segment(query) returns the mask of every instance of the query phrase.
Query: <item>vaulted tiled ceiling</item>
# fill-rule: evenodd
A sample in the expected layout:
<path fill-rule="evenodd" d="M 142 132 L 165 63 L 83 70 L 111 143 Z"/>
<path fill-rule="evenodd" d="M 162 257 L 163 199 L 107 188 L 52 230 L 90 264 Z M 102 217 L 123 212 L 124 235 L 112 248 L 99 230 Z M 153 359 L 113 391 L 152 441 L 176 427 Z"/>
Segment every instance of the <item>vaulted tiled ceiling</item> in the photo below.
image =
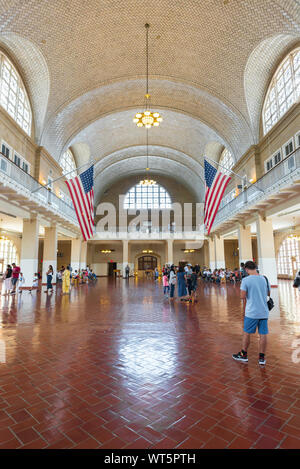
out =
<path fill-rule="evenodd" d="M 228 147 L 236 160 L 259 138 L 259 122 L 263 98 L 274 68 L 285 52 L 300 41 L 300 6 L 297 0 L 181 0 L 67 0 L 8 0 L 0 2 L 0 42 L 19 66 L 33 106 L 36 142 L 46 147 L 57 160 L 68 146 L 77 145 L 78 159 L 82 162 L 78 143 L 88 145 L 94 159 L 99 160 L 119 151 L 128 157 L 128 149 L 145 144 L 144 130 L 135 128 L 131 117 L 142 106 L 145 89 L 145 22 L 149 22 L 150 88 L 153 106 L 163 114 L 164 121 L 159 129 L 150 129 L 149 139 L 153 148 L 170 149 L 170 161 L 174 152 L 182 152 L 182 164 L 186 165 L 187 157 L 200 162 L 206 145 L 214 142 Z M 166 163 L 167 158 L 160 158 L 161 172 L 167 171 L 171 177 L 174 165 Z"/>

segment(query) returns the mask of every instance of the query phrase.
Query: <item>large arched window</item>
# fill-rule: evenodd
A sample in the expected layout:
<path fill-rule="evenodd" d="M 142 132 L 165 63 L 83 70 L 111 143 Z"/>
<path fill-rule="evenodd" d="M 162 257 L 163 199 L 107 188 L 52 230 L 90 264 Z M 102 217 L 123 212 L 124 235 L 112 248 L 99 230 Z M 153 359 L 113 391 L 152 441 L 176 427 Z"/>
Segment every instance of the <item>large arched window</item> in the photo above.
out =
<path fill-rule="evenodd" d="M 15 246 L 12 241 L 5 237 L 1 236 L 0 239 L 0 272 L 5 272 L 7 264 L 12 264 L 13 262 L 17 263 L 17 251 Z"/>
<path fill-rule="evenodd" d="M 155 184 L 147 186 L 147 185 L 138 184 L 131 188 L 127 193 L 125 197 L 124 204 L 124 209 L 171 209 L 171 199 L 167 191 L 160 185 L 155 183 Z"/>
<path fill-rule="evenodd" d="M 293 270 L 300 270 L 300 257 L 299 242 L 297 237 L 287 237 L 283 242 L 280 247 L 279 251 L 277 265 L 278 263 L 278 275 L 287 275 L 293 277 L 294 273 Z"/>
<path fill-rule="evenodd" d="M 232 156 L 229 150 L 225 148 L 222 153 L 220 158 L 219 163 L 219 164 L 223 166 L 219 169 L 228 175 L 230 174 L 230 171 L 229 171 L 234 165 L 234 161 Z M 225 172 L 224 170 L 225 168 Z"/>
<path fill-rule="evenodd" d="M 273 77 L 266 96 L 263 108 L 263 124 L 264 134 L 266 134 L 296 101 L 300 95 L 300 48 L 297 48 L 288 55 L 280 65 Z"/>
<path fill-rule="evenodd" d="M 32 113 L 28 97 L 22 79 L 13 65 L 7 57 L 0 51 L 0 104 L 29 136 L 31 132 Z"/>
<path fill-rule="evenodd" d="M 60 166 L 62 167 L 62 171 L 64 175 L 66 175 L 67 180 L 68 179 L 73 178 L 77 175 L 77 171 L 75 161 L 72 153 L 70 149 L 68 149 L 62 156 L 60 160 Z"/>

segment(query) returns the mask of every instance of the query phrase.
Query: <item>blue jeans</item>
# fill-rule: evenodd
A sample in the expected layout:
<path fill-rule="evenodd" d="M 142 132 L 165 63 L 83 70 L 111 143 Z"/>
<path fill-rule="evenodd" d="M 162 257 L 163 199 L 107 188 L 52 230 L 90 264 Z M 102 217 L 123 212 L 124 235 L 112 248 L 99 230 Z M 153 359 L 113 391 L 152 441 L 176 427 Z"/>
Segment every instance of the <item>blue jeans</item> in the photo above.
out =
<path fill-rule="evenodd" d="M 170 298 L 173 298 L 174 296 L 175 289 L 175 285 L 173 284 L 171 284 L 170 289 Z"/>
<path fill-rule="evenodd" d="M 167 294 L 169 291 L 169 286 L 164 286 L 164 294 Z"/>

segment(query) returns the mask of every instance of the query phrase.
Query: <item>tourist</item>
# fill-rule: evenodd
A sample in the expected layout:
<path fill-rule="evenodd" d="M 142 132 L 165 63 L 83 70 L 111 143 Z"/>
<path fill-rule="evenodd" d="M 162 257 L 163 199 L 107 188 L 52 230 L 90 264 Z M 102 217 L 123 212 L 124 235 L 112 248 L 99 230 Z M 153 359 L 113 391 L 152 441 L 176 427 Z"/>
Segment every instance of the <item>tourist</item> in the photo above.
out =
<path fill-rule="evenodd" d="M 12 285 L 12 289 L 11 294 L 15 294 L 20 272 L 20 268 L 18 265 L 17 267 L 15 263 L 12 263 L 12 277 L 11 281 Z"/>
<path fill-rule="evenodd" d="M 190 296 L 191 296 L 190 300 L 193 304 L 196 300 L 196 298 L 197 282 L 198 276 L 196 267 L 193 267 L 192 271 L 191 280 L 191 291 Z"/>
<path fill-rule="evenodd" d="M 125 278 L 128 279 L 129 279 L 129 276 L 130 270 L 128 263 L 125 269 Z"/>
<path fill-rule="evenodd" d="M 53 293 L 52 278 L 53 280 L 53 269 L 52 265 L 50 265 L 46 273 L 47 279 L 47 284 L 45 293 L 48 293 L 48 290 L 51 290 L 51 293 Z"/>
<path fill-rule="evenodd" d="M 248 277 L 248 275 L 245 268 L 245 264 L 243 261 L 240 265 L 241 269 L 240 267 L 240 271 L 242 279 L 246 277 L 247 275 Z"/>
<path fill-rule="evenodd" d="M 75 287 L 78 287 L 79 285 L 79 275 L 77 270 L 76 269 L 72 275 L 73 283 Z"/>
<path fill-rule="evenodd" d="M 294 280 L 293 286 L 294 288 L 298 288 L 299 292 L 300 290 L 300 270 L 299 270 Z"/>
<path fill-rule="evenodd" d="M 64 271 L 62 277 L 62 286 L 63 294 L 68 294 L 70 290 L 70 268 L 68 265 L 67 267 Z"/>
<path fill-rule="evenodd" d="M 22 293 L 22 289 L 25 282 L 25 279 L 22 272 L 20 272 L 18 286 L 18 293 Z"/>
<path fill-rule="evenodd" d="M 243 362 L 248 362 L 248 356 L 247 352 L 250 344 L 250 334 L 254 334 L 258 328 L 259 338 L 260 336 L 259 347 L 259 356 L 258 363 L 261 365 L 265 365 L 266 361 L 265 356 L 267 343 L 268 325 L 269 310 L 267 302 L 267 297 L 270 296 L 270 286 L 266 277 L 262 276 L 257 273 L 256 266 L 253 261 L 247 261 L 245 264 L 245 269 L 248 275 L 248 276 L 243 279 L 241 285 L 241 298 L 243 301 L 244 325 L 244 331 L 241 351 L 232 355 L 233 359 Z"/>
<path fill-rule="evenodd" d="M 188 291 L 189 297 L 191 299 L 192 281 L 191 279 L 193 271 L 191 267 L 191 264 L 187 264 L 186 268 L 185 269 L 186 279 Z"/>
<path fill-rule="evenodd" d="M 178 293 L 178 297 L 179 297 L 181 301 L 183 301 L 187 299 L 186 277 L 184 269 L 182 266 L 180 266 L 177 273 L 177 277 Z"/>
<path fill-rule="evenodd" d="M 157 281 L 159 277 L 159 271 L 157 267 L 156 267 L 154 273 L 154 277 L 156 282 Z"/>
<path fill-rule="evenodd" d="M 174 264 L 173 266 L 172 264 L 169 275 L 170 293 L 170 297 L 168 297 L 172 300 L 174 300 L 174 296 L 176 281 L 176 276 Z"/>
<path fill-rule="evenodd" d="M 32 291 L 32 289 L 37 289 L 38 292 L 40 290 L 38 289 L 39 283 L 39 278 L 38 273 L 37 271 L 34 275 L 33 282 L 32 281 L 32 286 L 29 290 L 30 294 Z"/>
<path fill-rule="evenodd" d="M 169 289 L 170 289 L 168 277 L 168 273 L 166 269 L 165 270 L 165 271 L 163 275 L 163 288 L 164 294 L 167 298 L 168 297 Z"/>
<path fill-rule="evenodd" d="M 12 277 L 12 269 L 11 265 L 8 264 L 6 270 L 4 274 L 4 291 L 3 295 L 5 295 L 9 294 L 12 287 L 11 281 Z"/>

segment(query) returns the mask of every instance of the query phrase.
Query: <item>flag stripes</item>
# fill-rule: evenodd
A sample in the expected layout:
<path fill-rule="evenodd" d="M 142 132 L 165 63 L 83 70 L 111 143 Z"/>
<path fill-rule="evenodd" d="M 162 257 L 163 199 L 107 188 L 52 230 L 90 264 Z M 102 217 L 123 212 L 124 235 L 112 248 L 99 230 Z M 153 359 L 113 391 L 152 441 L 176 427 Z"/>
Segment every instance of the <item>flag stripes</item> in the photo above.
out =
<path fill-rule="evenodd" d="M 204 163 L 205 180 L 206 188 L 205 195 L 204 218 L 204 223 L 209 234 L 213 225 L 218 209 L 226 188 L 231 178 L 220 171 L 218 171 L 211 165 L 205 160 Z"/>
<path fill-rule="evenodd" d="M 94 225 L 94 201 L 93 178 L 93 165 L 87 170 L 80 175 L 69 180 L 65 181 L 69 190 L 83 238 L 86 241 L 93 237 Z"/>

